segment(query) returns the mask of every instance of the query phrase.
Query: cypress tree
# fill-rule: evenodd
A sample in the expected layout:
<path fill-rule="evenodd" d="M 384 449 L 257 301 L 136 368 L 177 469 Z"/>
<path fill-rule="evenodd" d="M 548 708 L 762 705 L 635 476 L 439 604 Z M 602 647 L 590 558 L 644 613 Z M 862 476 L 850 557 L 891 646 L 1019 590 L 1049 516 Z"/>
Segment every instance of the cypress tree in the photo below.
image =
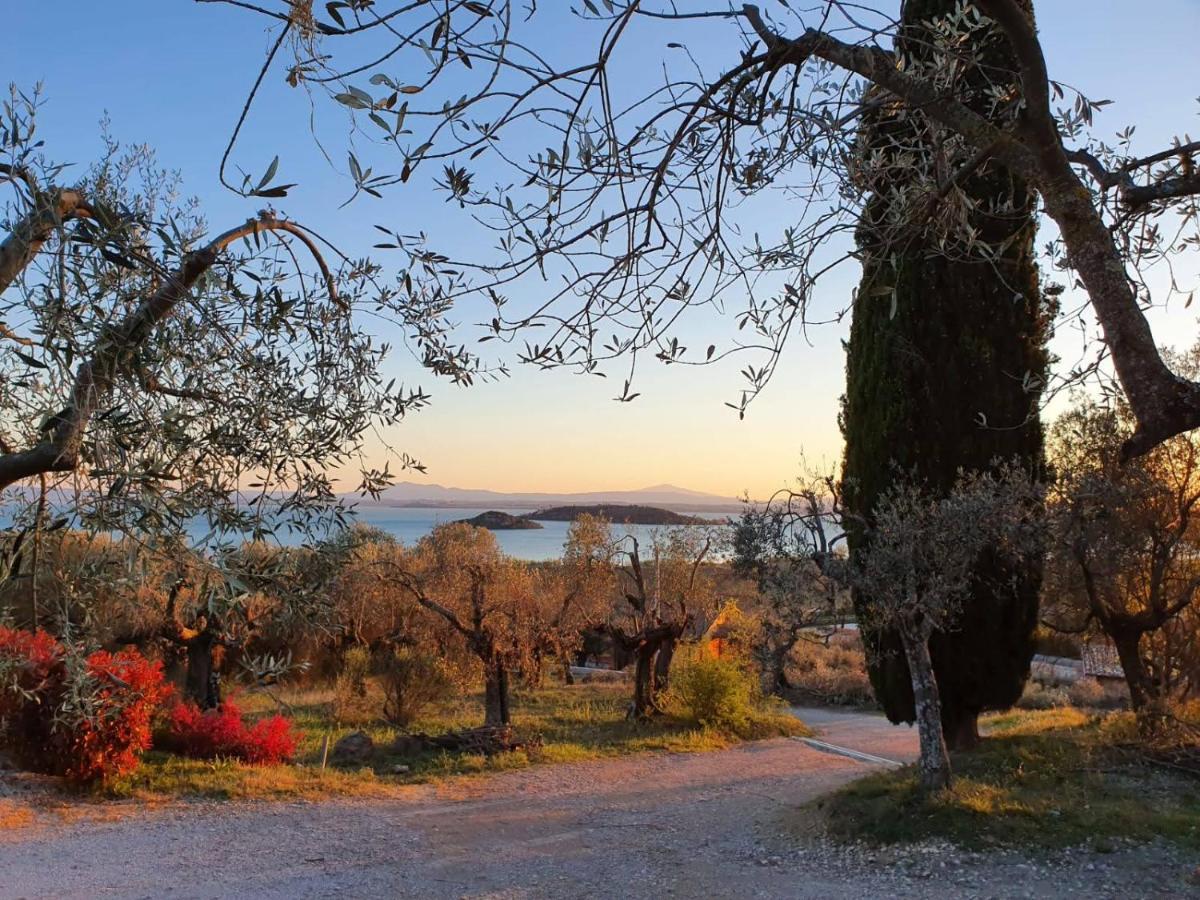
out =
<path fill-rule="evenodd" d="M 999 459 L 1020 459 L 1034 471 L 1040 467 L 1044 447 L 1037 407 L 1049 360 L 1044 346 L 1049 318 L 1040 295 L 1034 252 L 1033 194 L 1022 180 L 993 161 L 978 168 L 959 185 L 977 203 L 969 222 L 988 246 L 1002 248 L 995 261 L 942 251 L 931 227 L 895 229 L 895 183 L 908 163 L 865 169 L 869 196 L 857 235 L 864 273 L 853 309 L 841 422 L 845 442 L 844 487 L 847 510 L 868 522 L 877 497 L 898 477 L 915 478 L 932 490 L 949 491 L 959 470 L 981 470 Z M 1029 672 L 1042 573 L 1039 563 L 1014 571 L 985 558 L 977 569 L 972 599 L 964 605 L 955 630 L 933 636 L 931 653 L 941 695 L 945 736 L 952 747 L 969 747 L 978 740 L 977 719 L 980 711 L 1010 707 L 1020 696 Z M 909 675 L 897 634 L 864 629 L 874 691 L 892 722 L 913 721 L 915 712 Z M 917 166 L 936 167 L 936 149 L 923 139 L 919 114 L 883 104 L 863 120 L 858 150 L 896 160 L 896 140 L 916 149 Z M 931 58 L 929 19 L 955 13 L 960 0 L 908 0 L 904 5 L 897 49 L 918 64 Z M 1009 47 L 997 29 L 973 33 L 976 67 L 961 75 L 974 86 L 1015 80 Z M 982 88 L 973 92 L 969 104 L 984 113 L 991 99 Z M 851 552 L 866 546 L 866 534 L 849 526 Z"/>

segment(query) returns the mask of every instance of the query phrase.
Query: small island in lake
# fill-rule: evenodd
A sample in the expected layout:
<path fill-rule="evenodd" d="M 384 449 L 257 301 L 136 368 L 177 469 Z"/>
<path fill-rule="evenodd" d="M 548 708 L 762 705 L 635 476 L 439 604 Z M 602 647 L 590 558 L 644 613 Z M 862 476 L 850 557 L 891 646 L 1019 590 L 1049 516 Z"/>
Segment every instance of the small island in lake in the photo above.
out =
<path fill-rule="evenodd" d="M 515 516 L 505 512 L 492 510 L 484 512 L 474 517 L 457 521 L 457 523 L 464 523 L 492 530 L 529 529 L 540 529 L 544 527 L 537 522 L 522 516 Z"/>
<path fill-rule="evenodd" d="M 522 516 L 523 519 L 549 521 L 573 521 L 580 516 L 585 514 L 603 518 L 617 524 L 661 525 L 707 525 L 718 524 L 708 519 L 685 515 L 657 507 L 638 505 L 612 504 L 562 506 L 540 509 Z"/>

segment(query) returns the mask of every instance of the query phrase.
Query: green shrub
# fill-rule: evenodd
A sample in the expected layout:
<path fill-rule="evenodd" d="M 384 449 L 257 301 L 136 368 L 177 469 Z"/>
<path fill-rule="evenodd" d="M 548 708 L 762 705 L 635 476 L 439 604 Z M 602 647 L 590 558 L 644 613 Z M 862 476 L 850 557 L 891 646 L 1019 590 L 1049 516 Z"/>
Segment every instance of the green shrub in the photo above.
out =
<path fill-rule="evenodd" d="M 671 675 L 670 699 L 681 715 L 704 726 L 739 734 L 747 730 L 761 702 L 758 681 L 741 660 L 733 656 L 716 657 L 703 648 L 688 648 L 684 653 L 677 653 Z"/>
<path fill-rule="evenodd" d="M 397 648 L 381 658 L 378 665 L 381 686 L 384 694 L 383 715 L 389 723 L 399 726 L 409 725 L 432 703 L 446 698 L 452 693 L 453 683 L 440 660 L 433 655 L 408 648 Z"/>

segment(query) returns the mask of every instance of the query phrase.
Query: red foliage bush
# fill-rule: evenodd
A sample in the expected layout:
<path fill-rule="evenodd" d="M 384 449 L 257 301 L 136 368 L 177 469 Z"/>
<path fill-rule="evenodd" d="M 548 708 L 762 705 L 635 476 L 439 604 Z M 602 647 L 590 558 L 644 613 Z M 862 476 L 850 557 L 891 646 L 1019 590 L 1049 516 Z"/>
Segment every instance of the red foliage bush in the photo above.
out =
<path fill-rule="evenodd" d="M 290 720 L 280 715 L 260 720 L 249 727 L 244 720 L 239 706 L 227 699 L 218 709 L 203 712 L 192 703 L 177 703 L 169 713 L 164 744 L 166 748 L 182 755 L 201 759 L 230 758 L 257 765 L 276 764 L 290 760 L 295 755 L 297 736 Z"/>
<path fill-rule="evenodd" d="M 34 771 L 63 776 L 76 783 L 88 783 L 132 771 L 137 765 L 139 753 L 150 746 L 152 712 L 170 695 L 159 662 L 150 662 L 135 651 L 109 652 L 99 650 L 81 661 L 47 633 L 0 628 L 0 739 L 18 763 Z"/>
<path fill-rule="evenodd" d="M 28 702 L 28 694 L 34 694 L 45 689 L 51 678 L 51 674 L 61 663 L 63 649 L 53 637 L 44 631 L 32 632 L 0 627 L 0 721 L 10 721 L 19 716 Z"/>
<path fill-rule="evenodd" d="M 97 715 L 84 720 L 68 734 L 60 754 L 60 770 L 71 780 L 85 783 L 132 771 L 138 765 L 138 754 L 152 745 L 152 714 L 171 694 L 171 687 L 164 683 L 161 663 L 148 661 L 134 650 L 113 654 L 100 650 L 87 657 L 87 673 L 99 683 L 93 699 Z"/>

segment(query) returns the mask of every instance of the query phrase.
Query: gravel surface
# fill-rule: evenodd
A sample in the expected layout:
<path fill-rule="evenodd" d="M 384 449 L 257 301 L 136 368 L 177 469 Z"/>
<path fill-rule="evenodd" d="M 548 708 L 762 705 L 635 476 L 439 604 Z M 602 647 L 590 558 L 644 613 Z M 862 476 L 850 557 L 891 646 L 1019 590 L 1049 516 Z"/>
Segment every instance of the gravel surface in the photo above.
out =
<path fill-rule="evenodd" d="M 811 748 L 799 740 L 777 739 L 700 755 L 651 755 L 535 768 L 417 788 L 387 800 L 270 804 L 200 803 L 145 810 L 111 821 L 90 820 L 0 831 L 0 898 L 66 897 L 309 898 L 321 897 L 526 898 L 794 897 L 799 898 L 953 898 L 1065 897 L 1116 898 L 1200 896 L 1188 879 L 1199 861 L 1166 846 L 1118 847 L 1106 855 L 1080 849 L 1037 859 L 1011 852 L 979 854 L 933 844 L 896 850 L 834 845 L 785 833 L 780 824 L 793 808 L 872 769 L 861 762 Z M 909 758 L 915 751 L 915 736 L 863 713 L 811 715 L 824 740 L 882 756 Z"/>

